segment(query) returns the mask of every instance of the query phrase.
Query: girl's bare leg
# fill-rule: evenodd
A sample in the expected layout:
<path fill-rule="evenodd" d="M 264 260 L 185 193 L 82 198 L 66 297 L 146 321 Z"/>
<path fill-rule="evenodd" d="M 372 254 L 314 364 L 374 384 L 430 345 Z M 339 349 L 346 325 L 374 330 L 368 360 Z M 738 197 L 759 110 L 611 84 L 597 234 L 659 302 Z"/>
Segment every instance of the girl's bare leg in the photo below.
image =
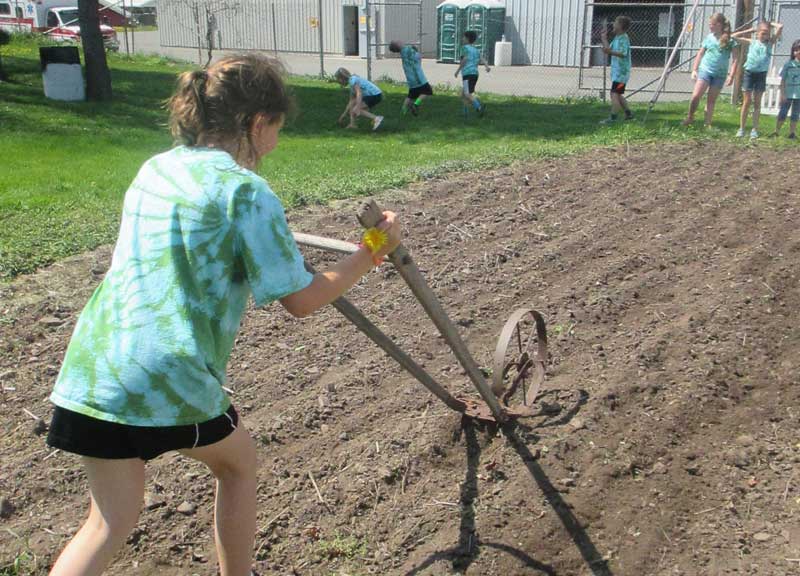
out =
<path fill-rule="evenodd" d="M 256 492 L 256 452 L 254 443 L 240 421 L 238 427 L 224 439 L 211 445 L 181 451 L 182 454 L 206 464 L 218 480 L 215 505 L 215 535 L 221 576 L 250 576 L 256 528 L 256 511 L 257 507 Z"/>
<path fill-rule="evenodd" d="M 760 112 L 762 101 L 763 96 L 763 92 L 757 92 L 753 91 L 753 129 L 757 132 L 759 131 L 760 121 Z"/>
<path fill-rule="evenodd" d="M 91 576 L 100 575 L 124 543 L 138 520 L 144 495 L 144 461 L 138 458 L 132 459 L 113 460 L 82 457 L 89 483 L 91 499 L 89 517 L 59 556 L 51 571 L 49 576 Z"/>
<path fill-rule="evenodd" d="M 722 88 L 720 87 L 709 87 L 706 107 L 704 125 L 709 128 L 712 124 L 713 114 L 717 98 L 721 92 Z"/>
<path fill-rule="evenodd" d="M 708 87 L 708 83 L 698 79 L 693 90 L 693 92 L 687 117 L 682 124 L 687 125 L 691 124 L 694 120 L 695 114 L 700 102 Z"/>
<path fill-rule="evenodd" d="M 740 129 L 744 132 L 746 125 L 750 107 L 753 100 L 753 92 L 743 92 L 743 99 L 740 117 Z M 753 121 L 754 129 L 757 129 L 757 119 L 756 112 L 757 108 L 754 108 L 753 117 Z"/>

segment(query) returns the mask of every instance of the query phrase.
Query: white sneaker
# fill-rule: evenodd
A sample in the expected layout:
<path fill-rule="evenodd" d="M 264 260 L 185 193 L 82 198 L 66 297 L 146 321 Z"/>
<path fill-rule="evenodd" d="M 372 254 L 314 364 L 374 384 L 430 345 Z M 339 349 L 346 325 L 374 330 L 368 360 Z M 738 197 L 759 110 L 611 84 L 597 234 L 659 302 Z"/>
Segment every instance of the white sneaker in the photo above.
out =
<path fill-rule="evenodd" d="M 383 122 L 384 118 L 383 116 L 377 116 L 373 121 L 373 131 L 377 130 L 381 124 Z"/>
<path fill-rule="evenodd" d="M 744 137 L 744 130 L 740 128 L 740 129 L 737 130 L 736 135 L 737 138 L 741 138 Z"/>
<path fill-rule="evenodd" d="M 750 138 L 752 140 L 754 140 L 759 138 L 759 134 L 754 128 L 752 131 L 751 129 Z"/>

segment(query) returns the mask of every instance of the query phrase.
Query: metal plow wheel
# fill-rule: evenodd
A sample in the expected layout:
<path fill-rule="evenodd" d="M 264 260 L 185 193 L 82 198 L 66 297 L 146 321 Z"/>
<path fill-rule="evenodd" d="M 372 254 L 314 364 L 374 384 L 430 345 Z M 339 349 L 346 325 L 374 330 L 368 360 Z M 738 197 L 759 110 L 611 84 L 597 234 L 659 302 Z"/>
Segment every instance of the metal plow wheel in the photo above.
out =
<path fill-rule="evenodd" d="M 547 341 L 545 321 L 542 315 L 536 310 L 522 308 L 516 310 L 507 321 L 501 332 L 494 355 L 492 373 L 492 391 L 508 409 L 520 416 L 533 414 L 532 408 L 545 377 L 545 370 L 547 359 Z"/>

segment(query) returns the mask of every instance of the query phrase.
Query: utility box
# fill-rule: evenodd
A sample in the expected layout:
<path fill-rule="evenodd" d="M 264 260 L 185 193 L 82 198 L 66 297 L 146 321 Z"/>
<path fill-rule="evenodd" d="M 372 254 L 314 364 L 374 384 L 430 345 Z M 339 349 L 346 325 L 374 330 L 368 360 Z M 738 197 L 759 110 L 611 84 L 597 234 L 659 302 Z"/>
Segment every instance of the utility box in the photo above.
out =
<path fill-rule="evenodd" d="M 39 48 L 44 90 L 45 96 L 50 99 L 66 101 L 85 101 L 85 87 L 78 47 L 74 46 L 50 46 Z"/>

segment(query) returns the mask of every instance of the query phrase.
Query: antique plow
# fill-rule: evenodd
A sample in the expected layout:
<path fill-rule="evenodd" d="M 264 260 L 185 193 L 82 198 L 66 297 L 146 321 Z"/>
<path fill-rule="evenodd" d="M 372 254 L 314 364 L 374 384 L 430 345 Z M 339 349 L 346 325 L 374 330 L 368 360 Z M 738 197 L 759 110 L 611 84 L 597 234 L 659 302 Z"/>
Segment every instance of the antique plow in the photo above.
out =
<path fill-rule="evenodd" d="M 509 318 L 501 332 L 493 358 L 491 387 L 438 300 L 429 286 L 406 248 L 401 243 L 388 258 L 409 287 L 456 357 L 480 395 L 481 399 L 453 396 L 347 299 L 341 296 L 332 305 L 361 331 L 450 408 L 472 418 L 503 423 L 510 419 L 534 415 L 533 405 L 545 376 L 547 353 L 546 327 L 542 315 L 537 311 L 524 308 L 518 309 Z M 348 242 L 295 233 L 295 240 L 301 245 L 339 253 L 352 253 L 358 250 L 357 246 Z M 373 228 L 383 218 L 382 211 L 373 200 L 363 203 L 358 215 L 358 220 L 364 228 Z"/>

